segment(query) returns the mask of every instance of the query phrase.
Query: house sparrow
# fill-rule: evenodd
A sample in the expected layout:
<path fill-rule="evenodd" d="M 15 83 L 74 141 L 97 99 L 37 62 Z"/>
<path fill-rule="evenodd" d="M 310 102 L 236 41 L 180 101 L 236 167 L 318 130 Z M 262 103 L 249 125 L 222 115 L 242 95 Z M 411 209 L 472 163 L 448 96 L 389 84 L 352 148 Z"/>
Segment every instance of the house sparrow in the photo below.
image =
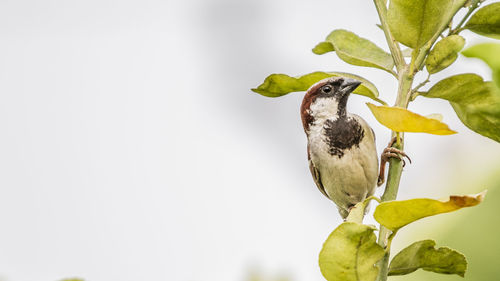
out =
<path fill-rule="evenodd" d="M 341 216 L 345 219 L 354 205 L 373 195 L 377 185 L 383 183 L 383 168 L 380 175 L 378 174 L 379 166 L 375 142 L 375 136 L 373 131 L 366 121 L 359 116 L 346 111 L 347 100 L 351 92 L 362 83 L 353 79 L 341 77 L 331 77 L 320 81 L 309 88 L 303 100 L 301 107 L 301 116 L 303 125 L 308 141 L 307 151 L 310 170 L 316 184 L 320 191 L 337 205 Z M 390 157 L 403 158 L 399 155 L 407 156 L 401 151 L 389 146 L 383 153 L 383 167 Z"/>

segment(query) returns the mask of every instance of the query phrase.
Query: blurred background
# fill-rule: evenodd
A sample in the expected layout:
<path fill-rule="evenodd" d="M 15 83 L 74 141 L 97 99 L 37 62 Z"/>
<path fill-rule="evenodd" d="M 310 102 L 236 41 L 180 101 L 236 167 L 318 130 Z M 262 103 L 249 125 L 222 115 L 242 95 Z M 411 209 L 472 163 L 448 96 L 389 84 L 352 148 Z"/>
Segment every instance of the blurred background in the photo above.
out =
<path fill-rule="evenodd" d="M 89 281 L 174 280 L 178 281 L 323 280 L 317 262 L 319 250 L 328 235 L 341 221 L 335 206 L 318 192 L 310 176 L 306 156 L 306 139 L 300 122 L 299 109 L 302 92 L 275 99 L 267 98 L 251 92 L 270 73 L 303 74 L 318 70 L 352 72 L 373 81 L 384 99 L 393 104 L 397 81 L 383 71 L 346 65 L 332 53 L 317 57 L 310 50 L 333 29 L 346 28 L 387 49 L 372 1 L 360 0 L 346 2 L 319 0 L 244 0 L 124 1 L 2 0 L 0 6 L 0 281 L 53 281 L 76 276 Z M 460 133 L 449 137 L 408 133 L 406 149 L 414 163 L 405 167 L 399 199 L 419 197 L 443 198 L 451 194 L 467 194 L 489 189 L 485 202 L 478 207 L 423 220 L 401 230 L 393 245 L 395 252 L 416 239 L 435 239 L 439 246 L 454 247 L 469 256 L 469 271 L 464 280 L 497 280 L 500 245 L 498 241 L 500 202 L 500 144 L 475 134 L 462 125 L 446 101 L 417 99 L 409 108 L 422 114 L 443 113 L 445 122 Z M 375 129 L 379 153 L 388 143 L 390 134 L 369 113 L 364 96 L 351 96 L 348 110 L 364 117 Z M 456 64 L 435 76 L 431 84 L 455 73 L 475 72 L 490 80 L 491 72 L 481 61 L 462 57 Z M 411 277 L 398 277 L 393 280 L 432 280 L 454 280 L 459 278 L 418 271 Z M 465 31 L 468 46 L 486 40 Z"/>

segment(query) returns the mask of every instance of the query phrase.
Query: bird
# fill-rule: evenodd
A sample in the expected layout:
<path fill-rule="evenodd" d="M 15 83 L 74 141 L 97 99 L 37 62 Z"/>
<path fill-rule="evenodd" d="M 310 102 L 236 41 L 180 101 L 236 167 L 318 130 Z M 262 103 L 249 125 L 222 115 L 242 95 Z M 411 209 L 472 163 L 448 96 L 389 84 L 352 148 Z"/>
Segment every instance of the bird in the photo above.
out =
<path fill-rule="evenodd" d="M 358 203 L 373 195 L 377 186 L 383 184 L 383 168 L 379 171 L 379 164 L 374 131 L 364 119 L 357 115 L 347 112 L 346 108 L 349 95 L 362 83 L 355 79 L 337 76 L 324 79 L 311 86 L 307 91 L 303 99 L 300 110 L 303 127 L 307 138 L 307 153 L 309 164 L 309 168 L 315 183 L 321 193 L 334 202 L 337 206 L 341 217 L 345 220 L 352 208 Z M 404 152 L 392 147 L 393 139 L 382 155 L 382 168 L 391 156 L 402 160 L 402 156 L 407 156 Z"/>

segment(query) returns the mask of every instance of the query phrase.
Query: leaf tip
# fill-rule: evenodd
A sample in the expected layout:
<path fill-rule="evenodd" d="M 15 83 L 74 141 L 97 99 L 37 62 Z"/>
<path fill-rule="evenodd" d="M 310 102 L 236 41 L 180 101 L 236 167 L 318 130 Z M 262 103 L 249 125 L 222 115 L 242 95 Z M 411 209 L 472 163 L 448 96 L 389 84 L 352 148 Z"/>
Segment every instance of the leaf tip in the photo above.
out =
<path fill-rule="evenodd" d="M 481 192 L 476 195 L 476 198 L 481 202 L 483 201 L 485 196 L 486 196 L 488 190 L 485 190 Z"/>
<path fill-rule="evenodd" d="M 449 133 L 448 135 L 451 135 L 459 133 L 458 132 L 451 129 L 448 129 Z"/>
<path fill-rule="evenodd" d="M 312 50 L 313 53 L 319 55 L 321 55 L 330 52 L 334 52 L 335 50 L 335 49 L 332 43 L 325 41 L 318 43 Z"/>
<path fill-rule="evenodd" d="M 483 201 L 485 196 L 487 192 L 487 190 L 483 191 L 483 192 L 476 194 L 472 195 L 460 196 L 451 195 L 449 200 L 454 204 L 459 207 L 470 207 L 475 206 L 479 204 Z"/>

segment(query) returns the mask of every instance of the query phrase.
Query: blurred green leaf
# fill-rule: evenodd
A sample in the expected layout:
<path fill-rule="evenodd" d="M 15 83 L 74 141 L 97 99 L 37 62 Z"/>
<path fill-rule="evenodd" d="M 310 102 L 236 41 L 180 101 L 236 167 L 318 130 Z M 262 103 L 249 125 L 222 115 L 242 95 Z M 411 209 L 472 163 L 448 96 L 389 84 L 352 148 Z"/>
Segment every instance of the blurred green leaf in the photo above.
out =
<path fill-rule="evenodd" d="M 431 114 L 424 116 L 431 119 L 439 120 L 437 121 L 443 121 L 443 115 L 438 113 L 433 113 L 435 114 Z"/>
<path fill-rule="evenodd" d="M 500 39 L 500 2 L 496 2 L 488 5 L 478 10 L 469 20 L 463 28 L 468 29 L 478 34 L 496 39 Z"/>
<path fill-rule="evenodd" d="M 440 98 L 448 100 L 454 109 L 461 121 L 469 128 L 475 132 L 499 142 L 500 142 L 500 91 L 493 82 L 484 82 L 480 76 L 475 74 L 460 74 L 445 79 L 438 82 L 427 92 L 419 93 L 423 96 L 431 98 Z"/>
<path fill-rule="evenodd" d="M 422 218 L 439 214 L 455 211 L 462 208 L 478 205 L 484 198 L 486 191 L 485 191 L 476 195 L 456 196 L 450 196 L 448 201 L 442 201 L 431 199 L 420 198 L 401 201 L 394 201 L 384 202 L 378 205 L 374 213 L 374 218 L 381 224 L 393 231 L 397 230 L 406 225 Z"/>
<path fill-rule="evenodd" d="M 350 64 L 360 66 L 373 67 L 385 70 L 391 73 L 393 73 L 394 63 L 391 55 L 367 39 L 362 38 L 351 32 L 346 30 L 333 30 L 327 37 L 325 41 L 331 43 L 340 59 Z"/>
<path fill-rule="evenodd" d="M 464 5 L 467 0 L 414 0 L 410 1 L 406 0 L 391 0 L 389 6 L 387 17 L 388 22 L 391 32 L 396 40 L 407 46 L 415 49 L 421 47 L 442 30 L 448 23 L 444 21 L 449 18 L 450 13 L 454 11 L 454 7 L 460 7 Z"/>
<path fill-rule="evenodd" d="M 291 77 L 285 74 L 272 74 L 266 78 L 264 82 L 256 88 L 251 90 L 255 92 L 268 97 L 277 97 L 285 95 L 292 92 L 306 91 L 314 84 L 328 77 L 343 77 L 355 79 L 363 83 L 355 89 L 353 93 L 365 96 L 383 104 L 385 103 L 377 98 L 379 94 L 377 88 L 370 82 L 364 78 L 353 74 L 338 72 L 314 72 L 303 76 Z"/>
<path fill-rule="evenodd" d="M 432 240 L 424 240 L 416 242 L 399 252 L 392 260 L 389 267 L 389 276 L 400 275 L 405 275 L 413 272 L 420 268 L 427 271 L 431 271 L 436 273 L 449 274 L 455 274 L 464 277 L 467 267 L 467 262 L 464 255 L 454 250 L 445 247 L 435 248 L 436 243 Z"/>
<path fill-rule="evenodd" d="M 319 263 L 320 269 L 324 277 L 329 281 L 375 281 L 379 270 L 375 265 L 384 255 L 384 249 L 376 243 L 376 237 L 374 233 L 374 227 L 352 222 L 343 223 L 333 231 L 325 242 L 319 256 Z"/>
<path fill-rule="evenodd" d="M 326 53 L 335 51 L 334 47 L 333 47 L 332 43 L 324 41 L 319 43 L 312 49 L 312 52 L 316 54 L 321 55 Z"/>
<path fill-rule="evenodd" d="M 252 272 L 247 276 L 245 280 L 248 281 L 290 281 L 291 279 L 285 276 L 273 277 L 267 277 L 260 273 L 255 271 L 253 272 Z"/>
<path fill-rule="evenodd" d="M 403 108 L 398 107 L 378 106 L 368 103 L 367 104 L 374 115 L 378 122 L 390 129 L 397 132 L 416 132 L 440 135 L 446 135 L 455 134 L 456 132 L 452 130 L 444 123 L 434 118 L 429 118 L 415 113 Z"/>
<path fill-rule="evenodd" d="M 405 57 L 412 57 L 413 49 L 411 48 L 407 48 L 403 50 L 402 51 L 402 55 Z"/>
<path fill-rule="evenodd" d="M 458 57 L 458 52 L 464 47 L 465 43 L 465 39 L 458 35 L 452 35 L 447 37 L 446 37 L 438 42 L 436 44 L 430 52 L 425 62 L 427 70 L 430 74 L 436 73 L 446 68 L 452 64 Z"/>
<path fill-rule="evenodd" d="M 500 88 L 500 44 L 496 43 L 482 43 L 484 44 L 479 44 L 471 47 L 463 51 L 462 54 L 467 57 L 479 58 L 485 62 L 492 70 L 492 75 L 493 79 L 498 87 Z M 500 7 L 498 12 L 500 13 Z M 499 17 L 500 20 L 500 14 Z"/>

